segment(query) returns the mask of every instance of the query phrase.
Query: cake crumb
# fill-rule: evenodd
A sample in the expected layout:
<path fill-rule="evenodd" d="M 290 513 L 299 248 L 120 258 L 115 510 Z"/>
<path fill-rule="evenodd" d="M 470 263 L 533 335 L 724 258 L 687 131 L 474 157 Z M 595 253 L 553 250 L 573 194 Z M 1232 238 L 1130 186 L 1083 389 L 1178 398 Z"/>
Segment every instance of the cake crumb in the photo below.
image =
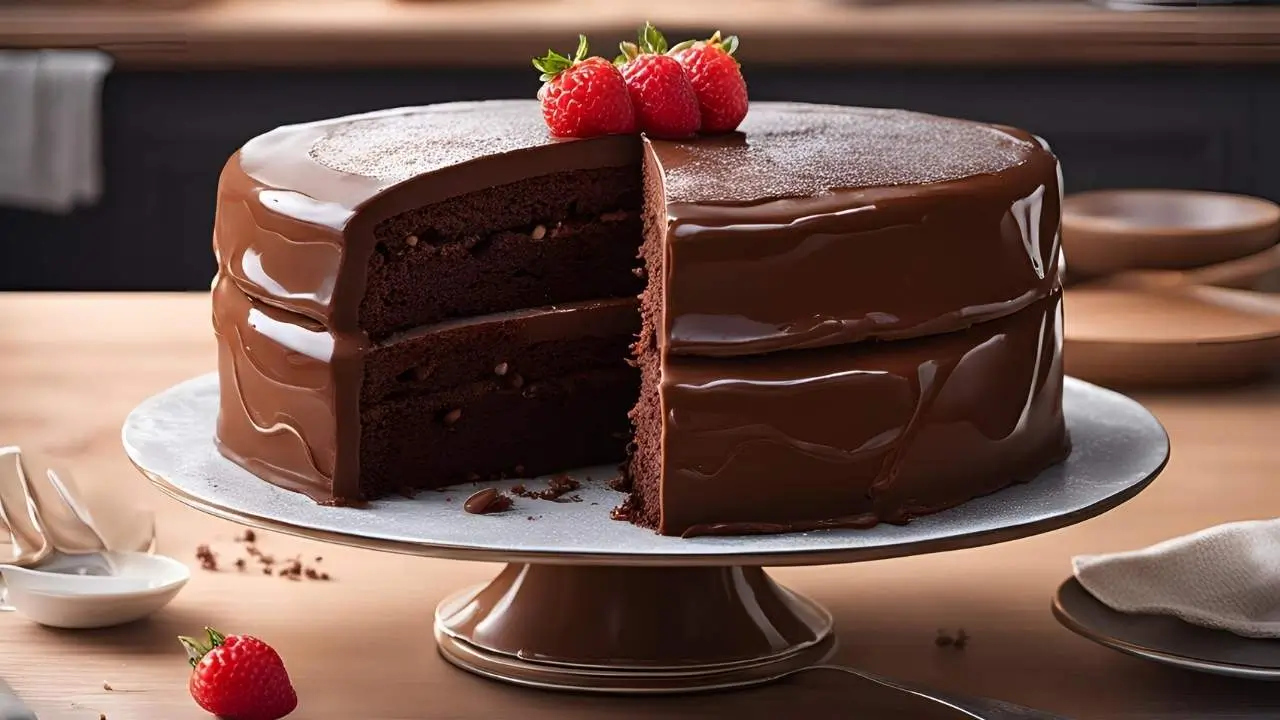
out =
<path fill-rule="evenodd" d="M 109 692 L 113 691 L 113 689 L 109 682 L 104 681 L 103 684 L 103 688 L 104 690 Z"/>
<path fill-rule="evenodd" d="M 251 529 L 245 529 L 242 534 L 238 535 L 235 539 L 236 542 L 249 543 L 253 543 L 257 540 L 256 533 Z"/>
<path fill-rule="evenodd" d="M 609 480 L 607 484 L 610 489 L 619 492 L 624 492 L 628 490 L 629 483 L 624 475 L 620 473 Z"/>
<path fill-rule="evenodd" d="M 935 644 L 939 647 L 953 647 L 958 650 L 962 650 L 967 644 L 970 638 L 967 632 L 962 627 L 953 635 L 945 629 L 939 629 L 935 638 Z"/>
<path fill-rule="evenodd" d="M 197 547 L 195 556 L 200 563 L 201 568 L 208 571 L 217 571 L 218 567 L 216 555 L 207 544 L 202 544 Z"/>
<path fill-rule="evenodd" d="M 633 503 L 631 497 L 627 497 L 623 502 L 611 509 L 610 514 L 611 519 L 619 521 L 630 521 L 634 511 Z"/>
<path fill-rule="evenodd" d="M 533 230 L 530 235 L 531 239 L 536 240 L 541 240 L 547 235 L 547 229 L 544 225 L 538 224 Z"/>
<path fill-rule="evenodd" d="M 508 381 L 511 387 L 515 389 L 520 389 L 524 384 L 524 380 L 522 376 L 517 373 L 511 373 Z"/>
<path fill-rule="evenodd" d="M 647 278 L 647 269 L 641 266 L 633 268 L 631 272 L 638 278 L 643 279 Z"/>
<path fill-rule="evenodd" d="M 246 570 L 247 564 L 246 560 L 243 558 L 237 558 L 234 563 L 237 570 L 242 572 Z"/>
<path fill-rule="evenodd" d="M 447 426 L 452 426 L 460 419 L 462 412 L 461 408 L 456 408 L 447 412 L 442 418 L 442 422 Z"/>
<path fill-rule="evenodd" d="M 562 497 L 580 488 L 580 483 L 567 474 L 558 474 L 550 478 L 546 489 L 534 491 L 528 489 L 523 485 L 517 485 L 510 489 L 512 493 L 526 498 L 565 502 L 581 502 L 581 496 L 572 496 L 561 500 Z"/>
<path fill-rule="evenodd" d="M 501 362 L 494 367 L 494 373 L 499 376 L 504 376 L 508 373 L 509 369 L 509 364 L 506 362 Z"/>
<path fill-rule="evenodd" d="M 408 235 L 405 239 L 405 244 L 410 247 L 413 247 L 417 245 L 420 239 L 415 235 Z"/>
<path fill-rule="evenodd" d="M 500 512 L 510 509 L 513 504 L 511 497 L 493 488 L 485 488 L 469 496 L 464 504 L 464 511 L 473 514 L 486 514 Z"/>

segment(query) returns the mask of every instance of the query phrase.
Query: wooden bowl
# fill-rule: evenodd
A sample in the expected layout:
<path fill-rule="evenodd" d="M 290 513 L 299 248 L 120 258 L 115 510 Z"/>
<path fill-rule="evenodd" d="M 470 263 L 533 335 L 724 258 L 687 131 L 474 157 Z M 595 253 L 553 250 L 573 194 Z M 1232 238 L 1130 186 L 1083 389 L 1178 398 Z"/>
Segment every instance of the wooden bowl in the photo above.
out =
<path fill-rule="evenodd" d="M 1184 270 L 1227 261 L 1263 251 L 1280 240 L 1280 205 L 1254 197 L 1202 191 L 1170 190 L 1108 190 L 1067 195 L 1063 205 L 1063 247 L 1074 277 L 1095 277 L 1133 269 Z"/>

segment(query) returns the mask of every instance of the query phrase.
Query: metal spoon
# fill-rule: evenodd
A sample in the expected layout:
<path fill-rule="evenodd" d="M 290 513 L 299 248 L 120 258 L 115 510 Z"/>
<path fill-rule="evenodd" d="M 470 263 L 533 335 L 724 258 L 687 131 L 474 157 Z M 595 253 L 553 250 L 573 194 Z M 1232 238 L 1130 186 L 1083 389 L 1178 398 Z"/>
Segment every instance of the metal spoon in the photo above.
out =
<path fill-rule="evenodd" d="M 792 676 L 815 671 L 824 670 L 840 672 L 867 680 L 888 688 L 910 694 L 952 709 L 977 720 L 1070 720 L 1069 718 L 1044 712 L 1002 701 L 983 698 L 963 696 L 940 692 L 902 681 L 890 679 L 844 666 L 836 665 L 819 665 L 800 669 L 788 674 Z"/>

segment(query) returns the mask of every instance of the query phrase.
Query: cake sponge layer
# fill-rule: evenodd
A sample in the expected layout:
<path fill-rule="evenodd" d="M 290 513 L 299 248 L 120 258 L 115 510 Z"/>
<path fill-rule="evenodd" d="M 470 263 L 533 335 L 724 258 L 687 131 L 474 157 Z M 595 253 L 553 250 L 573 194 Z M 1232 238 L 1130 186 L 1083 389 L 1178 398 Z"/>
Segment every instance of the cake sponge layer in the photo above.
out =
<path fill-rule="evenodd" d="M 635 299 L 596 301 L 502 313 L 418 328 L 370 346 L 363 337 L 336 333 L 315 322 L 249 297 L 227 276 L 220 276 L 214 286 L 214 322 L 218 340 L 221 401 L 216 436 L 223 453 L 261 477 L 324 501 L 354 500 L 407 489 L 439 487 L 476 476 L 485 477 L 516 471 L 539 473 L 621 459 L 628 436 L 626 414 L 638 392 L 639 374 L 624 358 L 639 324 Z"/>

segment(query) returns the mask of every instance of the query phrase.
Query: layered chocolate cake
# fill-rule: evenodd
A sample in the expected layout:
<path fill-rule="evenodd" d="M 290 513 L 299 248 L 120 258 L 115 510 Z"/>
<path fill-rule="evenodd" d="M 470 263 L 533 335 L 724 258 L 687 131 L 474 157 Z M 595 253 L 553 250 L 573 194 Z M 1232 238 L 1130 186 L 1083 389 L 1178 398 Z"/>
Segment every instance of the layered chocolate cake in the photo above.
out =
<path fill-rule="evenodd" d="M 906 521 L 1030 478 L 1068 453 L 1062 403 L 1059 164 L 1041 140 L 1017 130 L 900 111 L 756 102 L 737 133 L 686 140 L 655 140 L 637 135 L 552 139 L 535 101 L 495 101 L 408 108 L 280 128 L 250 141 L 228 162 L 221 177 L 214 242 L 219 270 L 212 295 L 222 394 L 216 435 L 221 452 L 260 477 L 326 502 L 343 503 L 501 475 L 526 477 L 621 461 L 631 492 L 622 515 L 667 535 L 768 532 Z"/>

